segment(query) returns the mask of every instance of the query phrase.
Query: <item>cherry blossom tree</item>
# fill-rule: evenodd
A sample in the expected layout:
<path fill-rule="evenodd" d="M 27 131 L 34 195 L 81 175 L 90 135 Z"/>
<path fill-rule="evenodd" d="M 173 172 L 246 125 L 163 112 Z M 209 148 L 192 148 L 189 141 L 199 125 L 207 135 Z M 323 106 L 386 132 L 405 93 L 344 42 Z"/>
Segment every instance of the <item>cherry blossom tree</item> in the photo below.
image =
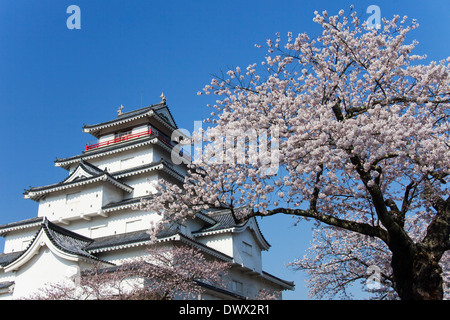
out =
<path fill-rule="evenodd" d="M 310 289 L 309 297 L 320 298 L 340 296 L 345 299 L 353 298 L 355 289 L 359 284 L 361 290 L 368 293 L 369 299 L 398 299 L 399 297 L 395 290 L 391 265 L 392 256 L 388 248 L 381 240 L 361 234 L 328 226 L 318 226 L 314 230 L 312 243 L 305 256 L 287 264 L 290 268 L 306 271 L 309 276 L 307 284 Z M 448 250 L 441 259 L 440 264 L 443 270 L 444 299 L 450 300 L 450 256 Z M 414 236 L 423 234 L 426 229 L 422 227 Z"/>
<path fill-rule="evenodd" d="M 267 40 L 268 53 L 263 61 L 244 68 L 237 67 L 217 75 L 199 94 L 217 96 L 207 129 L 194 133 L 193 144 L 200 147 L 183 185 L 159 184 L 160 197 L 142 203 L 142 207 L 156 210 L 161 216 L 161 226 L 193 216 L 198 211 L 216 207 L 225 207 L 231 209 L 238 222 L 255 216 L 290 215 L 301 221 L 309 218 L 329 227 L 325 239 L 331 246 L 322 244 L 311 247 L 313 256 L 321 257 L 329 254 L 323 250 L 337 248 L 336 252 L 360 252 L 371 259 L 355 269 L 360 277 L 370 278 L 366 272 L 370 265 L 379 266 L 381 273 L 390 268 L 385 280 L 400 299 L 443 299 L 443 272 L 449 269 L 448 262 L 442 265 L 442 258 L 450 246 L 450 201 L 448 186 L 450 157 L 449 132 L 449 59 L 424 63 L 427 58 L 412 53 L 418 42 L 407 40 L 411 31 L 419 27 L 417 22 L 395 16 L 390 20 L 384 19 L 381 28 L 372 28 L 362 21 L 352 7 L 346 15 L 343 9 L 336 15 L 315 12 L 314 21 L 321 26 L 322 34 L 312 39 L 304 32 L 295 36 L 290 32 L 284 44 L 279 33 L 274 40 Z M 345 277 L 335 278 L 334 287 L 342 286 Z M 344 264 L 333 273 L 345 274 Z M 245 210 L 235 210 L 245 205 Z"/>
<path fill-rule="evenodd" d="M 201 283 L 222 287 L 226 285 L 223 278 L 230 266 L 228 263 L 208 258 L 199 250 L 189 246 L 174 246 L 170 248 L 153 246 L 148 249 L 148 254 L 126 261 L 122 264 L 114 267 L 106 267 L 100 263 L 91 269 L 84 270 L 80 275 L 63 281 L 48 284 L 37 292 L 28 298 L 35 300 L 78 300 L 82 299 L 109 300 L 166 300 L 176 298 L 182 298 L 187 299 L 196 297 L 204 291 Z"/>

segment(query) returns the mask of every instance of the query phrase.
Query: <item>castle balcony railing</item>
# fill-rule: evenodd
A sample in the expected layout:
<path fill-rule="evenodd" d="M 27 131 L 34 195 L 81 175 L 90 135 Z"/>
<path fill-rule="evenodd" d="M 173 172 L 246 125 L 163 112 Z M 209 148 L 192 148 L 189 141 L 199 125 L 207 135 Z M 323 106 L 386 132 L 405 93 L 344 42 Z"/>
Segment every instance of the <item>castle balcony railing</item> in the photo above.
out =
<path fill-rule="evenodd" d="M 131 133 L 122 135 L 100 142 L 96 141 L 90 142 L 86 144 L 85 151 L 87 151 L 112 145 L 115 144 L 147 136 L 153 135 L 159 138 L 160 140 L 171 148 L 172 148 L 177 144 L 172 141 L 169 137 L 157 129 L 151 126 L 149 126 L 148 130 L 143 131 L 135 133 Z M 184 150 L 180 150 L 180 156 L 190 160 L 190 154 Z"/>
<path fill-rule="evenodd" d="M 115 137 L 101 142 L 95 142 L 97 143 L 90 142 L 86 144 L 85 151 L 86 151 L 99 148 L 126 141 L 138 138 L 145 136 L 148 136 L 152 134 L 152 127 L 147 130 L 142 132 L 131 134 L 123 135 L 119 137 Z"/>

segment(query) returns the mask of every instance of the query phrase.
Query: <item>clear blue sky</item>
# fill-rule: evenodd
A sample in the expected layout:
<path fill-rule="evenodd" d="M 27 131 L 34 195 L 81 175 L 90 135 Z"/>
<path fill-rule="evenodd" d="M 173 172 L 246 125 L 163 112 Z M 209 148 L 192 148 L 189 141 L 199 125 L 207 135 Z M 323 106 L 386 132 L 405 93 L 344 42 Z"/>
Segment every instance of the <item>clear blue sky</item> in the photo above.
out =
<path fill-rule="evenodd" d="M 194 122 L 206 117 L 210 111 L 205 107 L 210 101 L 196 95 L 210 80 L 212 74 L 231 66 L 246 66 L 263 58 L 266 51 L 254 47 L 254 43 L 263 44 L 277 32 L 282 34 L 306 32 L 316 36 L 318 29 L 312 19 L 314 10 L 336 13 L 342 8 L 347 11 L 351 4 L 355 4 L 355 9 L 364 18 L 368 5 L 379 5 L 383 17 L 391 18 L 395 14 L 418 19 L 421 26 L 413 35 L 420 43 L 417 53 L 427 53 L 430 59 L 439 60 L 449 56 L 450 33 L 449 26 L 450 0 L 415 1 L 361 1 L 302 1 L 234 0 L 222 1 L 82 0 L 0 0 L 0 125 L 3 133 L 0 139 L 0 224 L 31 218 L 37 215 L 37 203 L 23 199 L 22 191 L 30 186 L 40 186 L 61 181 L 68 173 L 63 169 L 54 167 L 54 158 L 78 155 L 93 137 L 82 133 L 82 125 L 95 123 L 115 118 L 117 107 L 123 104 L 127 111 L 159 102 L 162 90 L 180 128 L 192 131 Z M 303 255 L 312 235 L 308 226 L 292 227 L 289 217 L 270 217 L 262 220 L 261 227 L 272 248 L 264 257 L 265 270 L 278 276 L 296 282 L 297 291 L 284 294 L 287 299 L 307 299 L 303 275 L 286 269 L 284 263 Z M 70 30 L 66 27 L 67 7 L 74 4 L 81 8 L 81 30 Z"/>

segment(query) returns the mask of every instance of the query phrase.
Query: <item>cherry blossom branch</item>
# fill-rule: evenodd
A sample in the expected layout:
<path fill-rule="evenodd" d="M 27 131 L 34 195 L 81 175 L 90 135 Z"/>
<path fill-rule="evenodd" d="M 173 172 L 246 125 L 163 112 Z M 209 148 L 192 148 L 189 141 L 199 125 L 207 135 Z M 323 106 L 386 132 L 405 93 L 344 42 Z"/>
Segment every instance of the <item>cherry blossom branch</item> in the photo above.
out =
<path fill-rule="evenodd" d="M 258 211 L 253 211 L 248 213 L 243 217 L 238 220 L 242 221 L 246 220 L 252 217 L 258 216 L 262 217 L 275 215 L 276 214 L 286 214 L 286 215 L 303 217 L 315 219 L 329 225 L 353 231 L 373 237 L 376 237 L 386 242 L 388 241 L 388 236 L 387 231 L 377 226 L 373 226 L 366 223 L 357 222 L 338 218 L 330 215 L 323 214 L 313 210 L 294 209 L 286 208 L 275 208 L 262 213 Z"/>

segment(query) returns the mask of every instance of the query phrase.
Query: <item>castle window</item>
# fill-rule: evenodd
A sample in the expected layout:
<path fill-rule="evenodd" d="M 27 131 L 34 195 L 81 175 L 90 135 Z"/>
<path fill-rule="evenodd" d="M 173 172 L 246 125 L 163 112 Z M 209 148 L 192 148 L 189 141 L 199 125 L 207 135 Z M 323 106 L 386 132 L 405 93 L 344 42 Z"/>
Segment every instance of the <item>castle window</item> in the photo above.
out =
<path fill-rule="evenodd" d="M 232 290 L 237 293 L 242 294 L 243 292 L 243 283 L 238 281 L 233 280 L 232 283 Z"/>
<path fill-rule="evenodd" d="M 101 237 L 99 236 L 104 236 L 105 234 L 106 229 L 106 225 L 99 225 L 90 228 L 90 237 L 92 238 Z"/>
<path fill-rule="evenodd" d="M 141 224 L 142 226 L 142 220 L 140 219 L 135 220 L 127 221 L 125 225 L 125 232 L 131 232 L 136 231 L 142 229 Z"/>
<path fill-rule="evenodd" d="M 252 256 L 252 245 L 249 244 L 245 242 L 242 242 L 242 248 L 243 252 L 250 256 Z"/>
<path fill-rule="evenodd" d="M 66 197 L 66 204 L 78 203 L 80 200 L 80 192 L 74 192 L 76 193 L 67 194 Z"/>
<path fill-rule="evenodd" d="M 128 129 L 128 130 L 116 133 L 115 136 L 116 139 L 127 136 L 132 134 L 132 130 L 130 129 Z"/>
<path fill-rule="evenodd" d="M 120 162 L 120 168 L 122 169 L 126 169 L 131 167 L 132 162 L 134 158 L 135 157 L 129 157 L 131 158 L 122 159 Z"/>

